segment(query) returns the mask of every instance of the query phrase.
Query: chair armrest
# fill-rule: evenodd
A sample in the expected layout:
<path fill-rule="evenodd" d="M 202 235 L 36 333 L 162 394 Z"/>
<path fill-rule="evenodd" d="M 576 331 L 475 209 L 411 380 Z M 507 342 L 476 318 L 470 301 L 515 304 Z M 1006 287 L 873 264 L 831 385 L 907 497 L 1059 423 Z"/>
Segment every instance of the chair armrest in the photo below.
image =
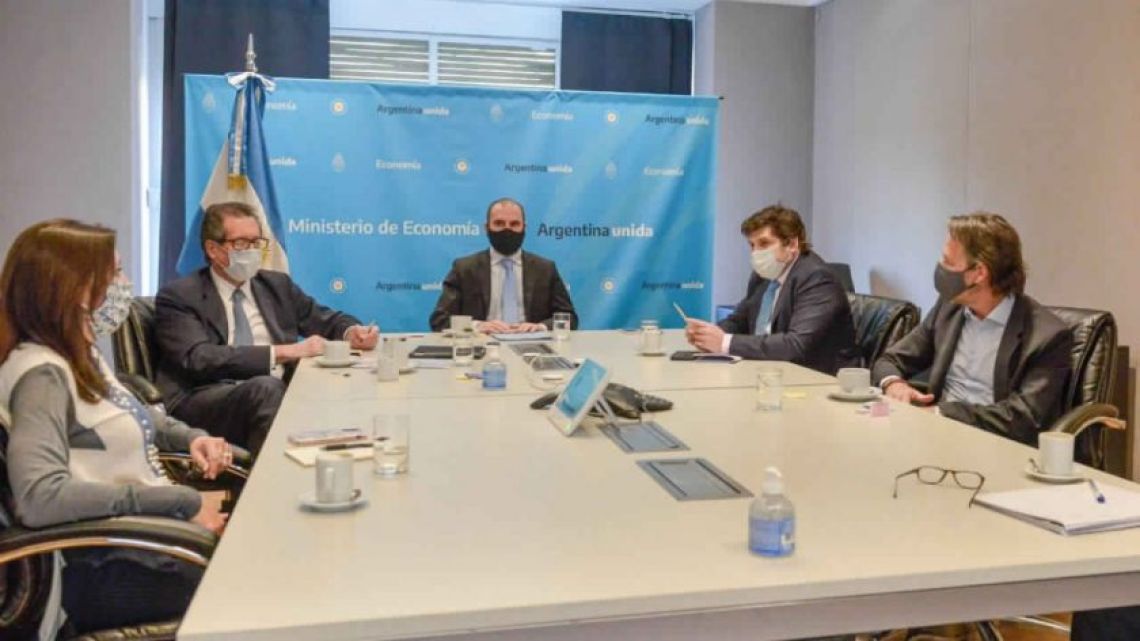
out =
<path fill-rule="evenodd" d="M 1126 422 L 1118 418 L 1119 412 L 1115 406 L 1104 403 L 1089 403 L 1077 407 L 1071 410 L 1058 419 L 1048 430 L 1069 433 L 1075 436 L 1088 427 L 1099 424 L 1109 428 L 1122 430 L 1126 428 Z"/>
<path fill-rule="evenodd" d="M 183 452 L 159 452 L 157 456 L 158 460 L 163 463 L 175 463 L 183 466 L 187 469 L 184 478 L 187 484 L 204 478 L 200 470 L 194 462 L 190 454 Z M 223 470 L 220 477 L 231 476 L 244 482 L 249 476 L 248 468 L 238 464 L 239 454 L 235 445 L 234 450 L 234 462 Z M 243 450 L 245 460 L 249 459 L 249 454 Z"/>
<path fill-rule="evenodd" d="M 12 527 L 0 532 L 0 565 L 31 556 L 67 549 L 95 547 L 120 547 L 149 550 L 184 560 L 205 567 L 218 541 L 217 535 L 193 523 L 165 517 L 129 516 L 68 523 L 40 529 Z"/>
<path fill-rule="evenodd" d="M 123 385 L 145 404 L 152 405 L 158 404 L 163 402 L 163 396 L 159 389 L 150 381 L 141 375 L 124 372 L 117 372 L 116 377 Z"/>
<path fill-rule="evenodd" d="M 80 636 L 71 638 L 67 641 L 172 641 L 176 638 L 176 634 L 181 622 L 180 619 L 158 623 L 152 623 L 130 626 L 126 626 L 114 629 L 86 633 Z"/>

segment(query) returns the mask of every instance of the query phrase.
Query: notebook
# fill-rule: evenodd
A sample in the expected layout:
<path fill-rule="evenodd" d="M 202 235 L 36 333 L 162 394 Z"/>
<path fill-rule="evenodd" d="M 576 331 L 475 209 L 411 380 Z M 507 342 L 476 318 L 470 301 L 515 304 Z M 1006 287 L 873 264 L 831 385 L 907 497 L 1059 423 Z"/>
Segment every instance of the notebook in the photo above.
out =
<path fill-rule="evenodd" d="M 1106 531 L 1140 526 L 1140 492 L 1104 483 L 1096 485 L 1106 500 L 1100 504 L 1088 482 L 979 494 L 976 503 L 1001 513 L 1058 533 L 1068 535 Z"/>
<path fill-rule="evenodd" d="M 321 446 L 311 446 L 307 447 L 289 447 L 284 450 L 287 457 L 304 467 L 312 467 L 316 465 L 317 456 L 321 450 Z M 373 451 L 371 447 L 364 447 L 362 448 L 350 448 L 342 451 L 350 452 L 356 460 L 368 459 L 373 457 Z"/>

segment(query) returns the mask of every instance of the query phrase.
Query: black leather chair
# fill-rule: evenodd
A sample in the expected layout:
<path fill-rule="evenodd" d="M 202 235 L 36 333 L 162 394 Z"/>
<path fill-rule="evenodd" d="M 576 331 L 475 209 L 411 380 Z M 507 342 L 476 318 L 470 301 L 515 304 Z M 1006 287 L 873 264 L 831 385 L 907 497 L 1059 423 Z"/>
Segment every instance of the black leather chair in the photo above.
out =
<path fill-rule="evenodd" d="M 120 328 L 112 335 L 114 363 L 118 379 L 139 398 L 149 404 L 162 403 L 162 395 L 155 384 L 157 354 L 154 337 L 155 302 L 153 297 L 136 297 L 131 301 L 128 317 Z"/>
<path fill-rule="evenodd" d="M 1065 307 L 1048 307 L 1071 328 L 1073 336 L 1072 372 L 1065 390 L 1064 405 L 1067 411 L 1050 429 L 1054 431 L 1064 431 L 1076 434 L 1075 459 L 1081 463 L 1104 470 L 1107 438 L 1103 428 L 1124 429 L 1125 425 L 1119 418 L 1119 409 L 1108 403 L 1115 382 L 1116 368 L 1117 327 L 1113 315 L 1105 311 Z"/>
<path fill-rule="evenodd" d="M 860 353 L 863 367 L 870 368 L 886 349 L 911 331 L 920 321 L 919 309 L 910 302 L 871 295 L 848 293 L 847 295 L 855 328 L 856 345 Z"/>
<path fill-rule="evenodd" d="M 217 543 L 217 535 L 193 524 L 175 519 L 156 517 L 124 517 L 90 520 L 32 530 L 17 525 L 11 488 L 8 482 L 6 459 L 7 427 L 0 423 L 0 639 L 34 639 L 47 606 L 53 571 L 53 552 L 88 547 L 123 547 L 149 550 L 165 554 L 205 567 Z M 102 641 L 110 639 L 131 639 L 139 641 L 174 641 L 179 620 L 154 622 L 101 631 L 71 638 L 75 641 Z"/>
<path fill-rule="evenodd" d="M 854 293 L 854 286 L 850 266 L 845 263 L 827 263 L 827 265 L 847 293 Z"/>

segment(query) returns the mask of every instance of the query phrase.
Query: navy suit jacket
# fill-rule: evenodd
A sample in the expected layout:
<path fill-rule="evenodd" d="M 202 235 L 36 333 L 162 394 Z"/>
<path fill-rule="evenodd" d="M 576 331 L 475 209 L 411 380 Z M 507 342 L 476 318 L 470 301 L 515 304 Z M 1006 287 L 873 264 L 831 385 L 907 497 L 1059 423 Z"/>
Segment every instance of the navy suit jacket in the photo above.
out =
<path fill-rule="evenodd" d="M 155 338 L 159 359 L 156 382 L 171 410 L 194 388 L 227 380 L 242 380 L 270 373 L 270 346 L 228 346 L 227 342 L 229 330 L 224 305 L 207 267 L 189 276 L 172 282 L 163 287 L 156 296 Z M 319 335 L 329 339 L 340 340 L 348 328 L 361 323 L 354 317 L 322 306 L 302 291 L 287 274 L 263 269 L 251 281 L 253 296 L 274 344 L 293 343 L 300 337 Z M 293 364 L 286 368 L 287 377 L 292 375 Z"/>
<path fill-rule="evenodd" d="M 442 291 L 429 320 L 432 331 L 441 331 L 449 326 L 451 315 L 471 315 L 476 320 L 486 320 L 489 312 L 491 292 L 491 263 L 489 250 L 483 250 L 454 261 L 451 269 L 442 282 Z M 545 324 L 550 328 L 554 312 L 571 313 L 572 327 L 577 328 L 578 319 L 569 294 L 554 262 L 525 250 L 522 254 L 523 272 L 523 304 L 527 322 Z"/>
<path fill-rule="evenodd" d="M 770 281 L 760 278 L 750 283 L 748 293 L 728 318 L 718 324 L 724 331 L 733 335 L 729 352 L 748 359 L 789 361 L 833 376 L 842 367 L 857 366 L 859 362 L 854 326 L 846 293 L 826 263 L 815 252 L 801 255 L 791 268 L 782 286 L 770 319 L 771 333 L 764 336 L 754 335 L 762 297 Z"/>

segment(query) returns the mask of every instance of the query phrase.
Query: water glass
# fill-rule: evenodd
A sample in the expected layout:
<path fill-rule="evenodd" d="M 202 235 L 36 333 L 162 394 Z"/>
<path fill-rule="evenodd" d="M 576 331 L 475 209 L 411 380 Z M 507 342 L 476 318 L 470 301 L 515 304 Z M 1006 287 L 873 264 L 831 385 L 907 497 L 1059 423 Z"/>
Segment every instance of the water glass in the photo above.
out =
<path fill-rule="evenodd" d="M 474 336 L 472 330 L 466 329 L 455 336 L 453 347 L 453 362 L 456 367 L 469 367 L 473 361 L 474 355 Z"/>
<path fill-rule="evenodd" d="M 378 414 L 373 417 L 373 470 L 375 475 L 390 478 L 404 474 L 408 472 L 410 460 L 410 430 L 411 418 L 409 414 Z"/>
<path fill-rule="evenodd" d="M 562 312 L 553 314 L 552 321 L 552 330 L 553 338 L 557 341 L 565 341 L 570 339 L 572 323 L 572 318 L 571 314 Z"/>
<path fill-rule="evenodd" d="M 395 339 L 390 337 L 382 338 L 377 361 L 377 379 L 382 382 L 393 381 L 398 380 L 400 368 L 397 343 Z"/>
<path fill-rule="evenodd" d="M 763 411 L 777 411 L 782 408 L 783 386 L 782 370 L 773 368 L 761 368 L 757 374 L 757 380 L 756 409 Z"/>

